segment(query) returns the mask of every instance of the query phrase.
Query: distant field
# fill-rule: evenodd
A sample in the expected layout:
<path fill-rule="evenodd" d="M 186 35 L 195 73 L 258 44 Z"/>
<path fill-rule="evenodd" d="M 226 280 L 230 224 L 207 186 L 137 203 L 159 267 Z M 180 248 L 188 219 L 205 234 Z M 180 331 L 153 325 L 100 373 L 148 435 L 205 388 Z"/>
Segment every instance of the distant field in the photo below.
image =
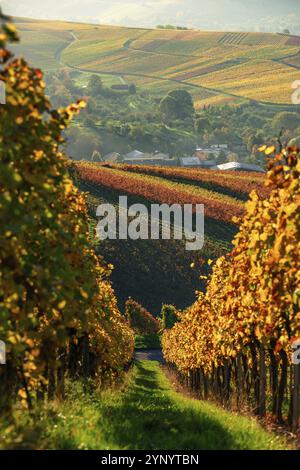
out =
<path fill-rule="evenodd" d="M 63 66 L 74 68 L 81 72 L 90 73 L 99 72 L 111 83 L 117 83 L 121 76 L 127 81 L 133 82 L 141 87 L 165 91 L 181 84 L 187 87 L 193 95 L 197 108 L 207 104 L 213 104 L 252 99 L 265 103 L 284 104 L 291 104 L 291 83 L 300 78 L 300 37 L 279 34 L 261 33 L 249 33 L 164 30 L 155 30 L 60 22 L 25 20 L 19 19 L 17 25 L 21 33 L 22 43 L 16 48 L 34 64 L 46 70 L 50 70 Z M 116 77 L 112 82 L 111 77 Z"/>
<path fill-rule="evenodd" d="M 214 220 L 226 223 L 231 225 L 233 217 L 240 217 L 244 212 L 244 205 L 240 200 L 233 196 L 229 196 L 224 185 L 217 184 L 217 190 L 215 190 L 216 181 L 216 177 L 212 171 L 207 180 L 208 184 L 210 181 L 210 189 L 198 185 L 196 180 L 191 180 L 194 184 L 185 184 L 184 179 L 178 181 L 174 181 L 165 174 L 159 171 L 158 175 L 153 171 L 147 171 L 147 167 L 133 168 L 132 172 L 130 167 L 114 165 L 102 165 L 83 162 L 79 162 L 77 166 L 80 176 L 84 181 L 116 191 L 122 191 L 137 197 L 141 197 L 153 202 L 172 204 L 205 204 L 206 216 Z M 253 182 L 253 177 L 251 173 L 246 176 L 242 174 L 240 183 L 242 185 L 249 181 Z M 185 174 L 185 180 L 190 178 Z M 240 179 L 238 174 L 236 180 Z M 258 179 L 258 185 L 260 185 L 260 180 Z"/>
<path fill-rule="evenodd" d="M 252 190 L 256 190 L 260 196 L 265 197 L 269 194 L 269 190 L 263 185 L 264 176 L 258 173 L 229 171 L 214 171 L 207 169 L 195 169 L 176 167 L 151 166 L 114 163 L 105 163 L 105 168 L 120 169 L 126 172 L 130 172 L 149 175 L 156 176 L 172 181 L 192 184 L 194 186 L 205 188 L 217 193 L 226 194 L 238 199 L 247 200 Z"/>

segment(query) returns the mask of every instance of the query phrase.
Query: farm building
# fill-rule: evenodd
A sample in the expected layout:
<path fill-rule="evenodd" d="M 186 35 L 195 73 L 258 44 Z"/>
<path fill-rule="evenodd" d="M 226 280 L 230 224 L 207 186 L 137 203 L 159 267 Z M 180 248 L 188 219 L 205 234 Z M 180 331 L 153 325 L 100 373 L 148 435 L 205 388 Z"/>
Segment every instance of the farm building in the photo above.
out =
<path fill-rule="evenodd" d="M 168 166 L 172 166 L 172 162 L 174 162 L 174 167 L 176 164 L 176 160 L 168 159 L 164 159 L 164 158 L 160 156 L 156 156 L 149 154 L 145 154 L 142 158 L 140 157 L 125 158 L 123 159 L 123 163 L 136 165 L 153 165 Z"/>
<path fill-rule="evenodd" d="M 213 151 L 209 149 L 197 149 L 194 154 L 194 157 L 197 157 L 200 161 L 204 161 L 208 159 L 213 153 Z"/>
<path fill-rule="evenodd" d="M 180 160 L 180 165 L 184 167 L 200 167 L 201 165 L 201 163 L 198 157 L 182 157 L 178 160 Z"/>
<path fill-rule="evenodd" d="M 220 153 L 228 154 L 228 145 L 226 144 L 220 144 L 220 146 L 214 145 L 211 146 L 207 148 L 204 148 L 198 147 L 193 155 L 201 160 L 206 160 L 212 155 L 218 156 Z"/>
<path fill-rule="evenodd" d="M 229 147 L 228 144 L 215 144 L 211 145 L 211 147 L 212 150 L 216 150 L 223 151 L 228 150 Z"/>
<path fill-rule="evenodd" d="M 138 150 L 135 150 L 131 152 L 125 155 L 124 155 L 123 159 L 125 160 L 135 158 L 143 158 L 145 155 L 146 154 Z"/>
<path fill-rule="evenodd" d="M 157 157 L 160 157 L 166 160 L 170 158 L 170 155 L 168 154 L 157 151 L 155 151 L 153 155 Z"/>
<path fill-rule="evenodd" d="M 111 152 L 103 157 L 103 161 L 108 162 L 118 162 L 120 160 L 121 156 L 119 153 L 115 152 Z"/>
<path fill-rule="evenodd" d="M 257 165 L 244 163 L 236 162 L 230 162 L 222 164 L 212 167 L 212 169 L 230 171 L 248 171 L 265 173 L 265 172 L 262 168 Z"/>
<path fill-rule="evenodd" d="M 216 166 L 216 162 L 212 160 L 204 160 L 199 162 L 200 163 L 200 167 L 203 168 L 208 168 L 210 169 Z"/>
<path fill-rule="evenodd" d="M 167 154 L 157 151 L 153 153 L 143 153 L 138 150 L 134 150 L 123 157 L 123 162 L 129 164 L 134 164 L 139 165 L 137 164 L 152 165 L 161 165 L 172 166 L 176 165 L 176 161 L 169 158 L 171 157 Z"/>

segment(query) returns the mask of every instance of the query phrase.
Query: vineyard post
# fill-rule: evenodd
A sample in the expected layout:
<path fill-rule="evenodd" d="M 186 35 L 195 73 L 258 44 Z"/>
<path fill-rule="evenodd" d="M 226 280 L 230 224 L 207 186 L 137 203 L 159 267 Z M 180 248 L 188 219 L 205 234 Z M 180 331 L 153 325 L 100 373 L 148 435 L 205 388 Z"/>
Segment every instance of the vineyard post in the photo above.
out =
<path fill-rule="evenodd" d="M 208 390 L 209 396 L 214 395 L 214 373 L 213 368 L 211 372 L 207 377 L 208 381 Z"/>
<path fill-rule="evenodd" d="M 254 390 L 254 401 L 255 405 L 254 406 L 254 411 L 256 415 L 258 413 L 259 401 L 259 393 L 258 372 L 257 356 L 256 347 L 254 343 L 255 342 L 250 342 L 250 348 L 252 360 L 252 364 L 251 375 L 252 386 Z"/>
<path fill-rule="evenodd" d="M 226 404 L 229 402 L 230 394 L 230 386 L 231 370 L 231 366 L 229 363 L 228 359 L 226 359 L 224 366 L 224 392 L 225 390 L 224 396 Z"/>
<path fill-rule="evenodd" d="M 289 423 L 293 432 L 297 431 L 299 424 L 299 401 L 300 385 L 299 381 L 300 377 L 300 365 L 292 364 L 291 367 L 291 381 L 290 385 L 291 393 L 290 407 L 289 418 Z"/>
<path fill-rule="evenodd" d="M 66 352 L 65 348 L 61 348 L 59 352 L 59 358 L 58 358 L 60 363 L 58 368 L 57 371 L 57 396 L 62 399 L 64 398 L 65 392 L 65 368 Z"/>
<path fill-rule="evenodd" d="M 250 371 L 246 355 L 242 353 L 242 357 L 243 375 L 245 383 L 244 385 L 246 392 L 246 397 L 248 407 L 250 405 L 251 397 L 251 386 L 250 375 Z"/>
<path fill-rule="evenodd" d="M 205 391 L 204 376 L 201 366 L 199 369 L 199 394 L 201 399 L 205 399 Z"/>
<path fill-rule="evenodd" d="M 300 393 L 300 363 L 299 365 L 295 364 L 292 364 L 293 377 L 292 392 L 292 431 L 295 432 L 297 431 L 299 424 L 299 415 L 300 409 L 299 411 L 300 399 L 299 395 Z"/>
<path fill-rule="evenodd" d="M 221 367 L 221 382 L 222 380 L 221 387 L 221 391 L 222 403 L 225 404 L 226 402 L 226 378 L 225 371 L 225 367 L 224 363 Z"/>
<path fill-rule="evenodd" d="M 197 390 L 196 383 L 196 370 L 193 370 L 192 377 L 192 383 L 193 391 L 196 391 Z"/>
<path fill-rule="evenodd" d="M 89 375 L 90 364 L 89 363 L 89 341 L 88 336 L 86 333 L 82 339 L 81 337 L 81 347 L 82 367 L 82 374 L 85 379 L 87 379 Z"/>
<path fill-rule="evenodd" d="M 273 416 L 276 416 L 277 411 L 278 407 L 278 362 L 275 356 L 273 349 L 269 349 L 270 363 L 270 375 L 272 394 L 272 412 Z"/>
<path fill-rule="evenodd" d="M 49 365 L 48 380 L 48 388 L 47 392 L 48 400 L 50 400 L 54 398 L 56 386 L 56 383 L 54 369 L 52 364 Z"/>
<path fill-rule="evenodd" d="M 76 337 L 72 336 L 70 338 L 68 352 L 68 366 L 67 366 L 69 374 L 72 379 L 76 378 L 78 370 L 78 344 L 75 343 L 75 338 Z"/>
<path fill-rule="evenodd" d="M 224 367 L 220 366 L 216 368 L 217 380 L 217 384 L 218 396 L 220 400 L 221 402 L 223 398 L 223 388 L 222 376 L 222 372 L 223 368 Z"/>
<path fill-rule="evenodd" d="M 238 390 L 238 397 L 240 404 L 242 404 L 243 406 L 244 396 L 244 376 L 242 364 L 242 357 L 241 353 L 239 353 L 236 360 L 237 360 L 237 370 Z"/>
<path fill-rule="evenodd" d="M 196 387 L 197 393 L 200 399 L 201 397 L 202 399 L 201 384 L 201 380 L 200 371 L 199 367 L 196 371 Z"/>
<path fill-rule="evenodd" d="M 208 380 L 203 367 L 201 368 L 203 380 L 204 395 L 204 399 L 208 399 Z"/>
<path fill-rule="evenodd" d="M 265 352 L 264 345 L 260 342 L 259 349 L 259 415 L 262 419 L 265 416 L 266 412 L 266 373 L 265 356 Z"/>
<path fill-rule="evenodd" d="M 240 402 L 240 392 L 239 388 L 240 384 L 239 376 L 238 365 L 237 357 L 235 357 L 233 361 L 234 371 L 234 376 L 235 388 L 234 386 L 235 392 L 234 397 L 236 404 L 234 405 L 238 408 L 239 408 Z"/>
<path fill-rule="evenodd" d="M 281 373 L 279 385 L 278 396 L 278 402 L 277 413 L 276 413 L 279 423 L 283 424 L 282 406 L 283 406 L 284 397 L 287 384 L 287 377 L 288 361 L 287 356 L 285 351 L 281 349 L 279 353 L 280 354 L 281 362 Z"/>
<path fill-rule="evenodd" d="M 187 387 L 188 389 L 192 389 L 191 382 L 192 372 L 189 370 L 188 369 L 187 376 Z"/>

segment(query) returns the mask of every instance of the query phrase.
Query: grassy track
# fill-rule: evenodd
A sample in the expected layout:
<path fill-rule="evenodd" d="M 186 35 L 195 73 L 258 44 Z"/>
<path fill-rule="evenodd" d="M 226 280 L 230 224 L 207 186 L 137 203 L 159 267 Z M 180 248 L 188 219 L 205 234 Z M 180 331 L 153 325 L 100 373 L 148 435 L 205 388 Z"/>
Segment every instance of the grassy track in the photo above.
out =
<path fill-rule="evenodd" d="M 264 431 L 255 420 L 224 411 L 215 405 L 182 396 L 173 390 L 170 383 L 161 370 L 157 362 L 143 361 L 136 364 L 130 383 L 122 392 L 107 392 L 101 395 L 93 394 L 85 394 L 79 385 L 73 388 L 68 400 L 63 404 L 57 404 L 41 414 L 35 427 L 24 422 L 23 444 L 19 442 L 19 447 L 70 449 L 142 449 L 153 450 L 176 449 L 180 450 L 223 449 L 281 449 L 285 447 L 277 437 Z"/>

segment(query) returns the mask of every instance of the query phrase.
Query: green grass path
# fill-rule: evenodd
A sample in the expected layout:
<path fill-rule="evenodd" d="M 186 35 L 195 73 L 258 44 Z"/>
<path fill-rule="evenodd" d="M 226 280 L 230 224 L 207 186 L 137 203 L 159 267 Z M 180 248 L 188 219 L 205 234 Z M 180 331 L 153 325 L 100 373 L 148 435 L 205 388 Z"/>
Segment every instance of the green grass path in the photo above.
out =
<path fill-rule="evenodd" d="M 107 449 L 111 450 L 124 449 L 160 450 L 169 449 L 177 450 L 226 449 L 277 449 L 284 448 L 278 437 L 263 430 L 254 419 L 239 416 L 233 413 L 227 412 L 212 404 L 184 396 L 173 390 L 171 385 L 157 362 L 141 361 L 136 364 L 129 384 L 123 391 L 109 392 L 102 394 L 85 394 L 79 385 L 73 389 L 68 401 L 51 410 L 44 419 L 45 424 L 40 431 L 35 430 L 35 435 L 39 435 L 39 447 L 66 449 Z"/>

